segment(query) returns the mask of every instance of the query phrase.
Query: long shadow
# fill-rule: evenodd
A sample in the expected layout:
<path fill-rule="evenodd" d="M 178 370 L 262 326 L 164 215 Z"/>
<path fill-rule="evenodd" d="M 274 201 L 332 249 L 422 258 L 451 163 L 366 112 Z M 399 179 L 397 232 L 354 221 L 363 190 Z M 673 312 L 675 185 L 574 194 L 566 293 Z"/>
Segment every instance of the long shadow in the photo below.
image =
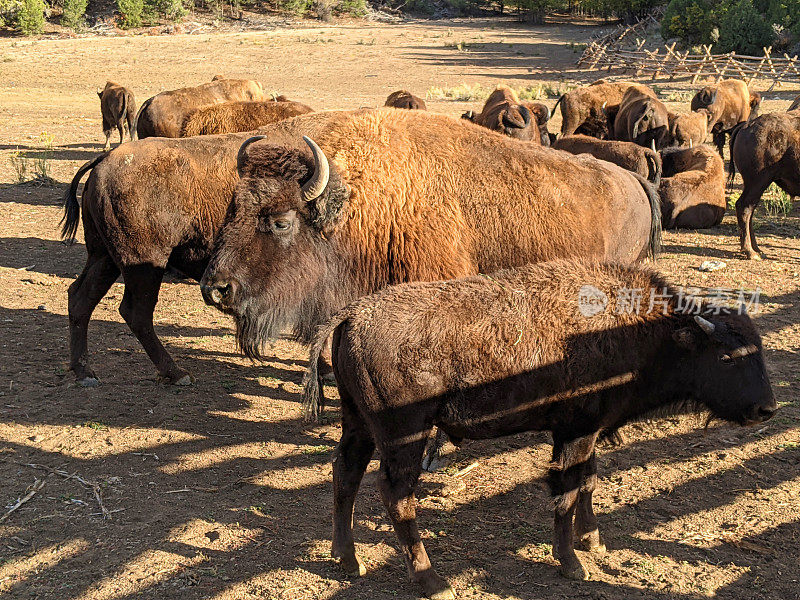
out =
<path fill-rule="evenodd" d="M 43 159 L 61 161 L 87 161 L 92 159 L 102 152 L 103 143 L 91 143 L 72 144 L 57 146 L 50 148 L 44 148 L 40 146 L 31 146 L 8 144 L 0 144 L 0 150 L 6 150 L 19 151 L 19 157 L 30 160 L 37 159 Z M 118 141 L 118 137 L 112 136 L 112 141 Z M 125 136 L 124 141 L 129 141 L 129 137 Z M 117 143 L 112 143 L 112 147 L 116 147 Z"/>
<path fill-rule="evenodd" d="M 53 183 L 48 183 L 43 185 L 35 181 L 28 181 L 19 183 L 6 183 L 0 184 L 0 203 L 5 203 L 36 206 L 62 206 L 65 186 L 57 182 Z"/>

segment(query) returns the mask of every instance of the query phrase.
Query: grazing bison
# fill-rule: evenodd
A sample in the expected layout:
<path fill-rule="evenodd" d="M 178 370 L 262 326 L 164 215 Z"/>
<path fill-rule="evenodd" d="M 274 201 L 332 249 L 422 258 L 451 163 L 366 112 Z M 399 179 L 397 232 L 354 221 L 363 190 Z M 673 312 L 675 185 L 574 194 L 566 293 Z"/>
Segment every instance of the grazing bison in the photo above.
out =
<path fill-rule="evenodd" d="M 564 576 L 580 580 L 589 578 L 573 547 L 596 552 L 605 551 L 591 499 L 597 484 L 596 441 L 612 435 L 625 424 L 652 415 L 696 410 L 709 411 L 715 417 L 743 425 L 761 423 L 778 410 L 765 366 L 760 336 L 748 314 L 716 314 L 717 309 L 698 301 L 697 312 L 681 312 L 677 290 L 653 272 L 640 268 L 575 261 L 557 261 L 450 281 L 404 284 L 356 301 L 321 328 L 312 350 L 305 395 L 309 403 L 320 393 L 314 361 L 325 338 L 333 331 L 333 365 L 342 406 L 342 435 L 333 460 L 334 508 L 332 554 L 349 574 L 362 575 L 367 571 L 356 555 L 352 530 L 354 501 L 362 478 L 376 448 L 380 456 L 378 485 L 411 577 L 431 599 L 455 597 L 447 581 L 434 572 L 417 529 L 414 493 L 420 473 L 420 459 L 434 425 L 455 440 L 492 438 L 533 430 L 552 432 L 554 446 L 548 484 L 555 501 L 553 552 Z M 664 298 L 649 311 L 645 299 L 640 310 L 621 301 L 623 290 L 639 290 L 644 298 Z"/>
<path fill-rule="evenodd" d="M 501 84 L 488 97 L 481 112 L 476 115 L 470 110 L 461 117 L 476 124 L 523 141 L 531 141 L 545 145 L 549 145 L 549 137 L 547 133 L 546 124 L 550 116 L 550 111 L 544 104 L 524 103 L 520 101 L 513 89 Z M 544 125 L 543 132 L 540 125 Z"/>
<path fill-rule="evenodd" d="M 110 138 L 113 128 L 118 129 L 120 144 L 122 144 L 124 127 L 127 126 L 128 131 L 131 141 L 134 140 L 136 107 L 134 95 L 130 90 L 108 80 L 103 90 L 98 90 L 97 93 L 100 99 L 103 131 L 106 136 L 104 150 L 110 150 Z"/>
<path fill-rule="evenodd" d="M 736 211 L 740 234 L 741 249 L 749 259 L 762 259 L 752 226 L 752 213 L 766 190 L 773 181 L 790 196 L 800 196 L 800 112 L 793 111 L 785 113 L 769 113 L 756 118 L 733 132 L 730 143 L 730 181 L 734 178 L 737 167 L 741 173 L 743 181 L 743 190 L 736 202 Z"/>
<path fill-rule="evenodd" d="M 289 147 L 266 142 L 243 146 L 239 163 L 240 181 L 201 285 L 206 302 L 235 317 L 238 343 L 246 356 L 259 357 L 262 344 L 290 326 L 299 340 L 309 342 L 319 324 L 353 299 L 403 281 L 444 279 L 560 257 L 583 256 L 629 263 L 640 259 L 657 248 L 660 212 L 652 185 L 615 165 L 586 156 L 578 157 L 484 133 L 476 127 L 430 112 L 380 109 L 376 111 L 345 113 L 340 121 L 321 122 L 315 114 L 304 115 L 263 129 L 281 128 L 294 131 L 298 139 Z M 301 135 L 313 136 L 319 145 L 306 138 L 314 157 L 299 149 Z"/>
<path fill-rule="evenodd" d="M 701 229 L 715 226 L 721 223 L 726 207 L 724 162 L 714 149 L 706 145 L 700 145 L 689 148 L 669 148 L 662 150 L 663 177 L 659 189 L 662 211 L 662 222 L 665 228 Z"/>
<path fill-rule="evenodd" d="M 573 154 L 587 153 L 599 159 L 614 163 L 623 168 L 638 174 L 658 186 L 661 178 L 662 169 L 661 158 L 657 151 L 628 142 L 609 140 L 600 140 L 593 137 L 582 135 L 573 135 L 562 137 L 555 141 L 552 147 L 559 150 L 563 150 Z"/>
<path fill-rule="evenodd" d="M 247 102 L 229 102 L 207 106 L 193 110 L 186 117 L 181 128 L 180 137 L 252 131 L 262 126 L 302 114 L 313 112 L 313 109 L 304 104 L 297 102 L 257 101 Z"/>
<path fill-rule="evenodd" d="M 669 133 L 669 114 L 666 106 L 651 93 L 649 89 L 645 91 L 639 86 L 632 86 L 624 93 L 614 120 L 614 138 L 621 141 L 626 141 L 649 147 L 654 145 L 656 149 L 660 149 L 670 144 Z"/>
<path fill-rule="evenodd" d="M 142 105 L 136 118 L 136 130 L 139 138 L 156 137 L 179 137 L 183 123 L 189 113 L 195 109 L 215 104 L 234 101 L 263 101 L 268 99 L 260 83 L 254 80 L 220 79 L 216 79 L 198 86 L 163 92 L 145 101 Z"/>
<path fill-rule="evenodd" d="M 599 80 L 590 85 L 575 89 L 562 95 L 557 101 L 552 111 L 560 105 L 562 118 L 561 135 L 585 134 L 602 139 L 606 139 L 613 136 L 613 122 L 624 94 L 630 87 L 635 87 L 643 93 L 655 96 L 647 86 L 630 82 L 608 82 L 604 80 Z"/>
<path fill-rule="evenodd" d="M 695 111 L 701 108 L 707 109 L 710 114 L 710 126 L 715 146 L 722 157 L 726 137 L 739 123 L 746 122 L 758 115 L 761 98 L 757 92 L 751 92 L 744 81 L 737 79 L 726 79 L 713 86 L 707 86 L 698 91 L 691 101 L 691 110 Z"/>
<path fill-rule="evenodd" d="M 703 144 L 708 136 L 712 115 L 707 109 L 702 108 L 687 114 L 681 114 L 669 113 L 669 136 L 671 145 L 694 147 L 692 146 Z"/>
<path fill-rule="evenodd" d="M 428 110 L 424 100 L 404 90 L 399 90 L 390 94 L 387 98 L 384 106 L 403 109 L 424 110 Z"/>

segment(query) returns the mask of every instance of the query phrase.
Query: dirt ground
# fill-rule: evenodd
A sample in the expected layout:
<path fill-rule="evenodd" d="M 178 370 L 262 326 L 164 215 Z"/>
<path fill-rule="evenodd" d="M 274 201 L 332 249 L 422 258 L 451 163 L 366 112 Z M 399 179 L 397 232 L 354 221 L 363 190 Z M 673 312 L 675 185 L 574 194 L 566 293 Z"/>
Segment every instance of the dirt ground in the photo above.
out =
<path fill-rule="evenodd" d="M 83 245 L 62 246 L 58 234 L 62 192 L 80 164 L 99 153 L 102 137 L 96 88 L 111 78 L 134 89 L 139 103 L 156 92 L 208 80 L 217 72 L 260 79 L 268 88 L 325 109 L 381 105 L 388 92 L 402 87 L 421 95 L 430 88 L 508 82 L 517 86 L 587 81 L 598 75 L 573 71 L 577 48 L 594 31 L 581 27 L 524 28 L 510 21 L 463 20 L 385 25 L 357 23 L 231 34 L 84 38 L 61 40 L 0 40 L 0 476 L 0 515 L 6 512 L 38 478 L 43 488 L 0 524 L 0 598 L 111 599 L 354 599 L 415 598 L 418 591 L 409 583 L 374 482 L 374 461 L 359 494 L 356 515 L 357 547 L 370 572 L 360 580 L 344 577 L 330 556 L 331 456 L 339 435 L 338 410 L 330 407 L 321 425 L 307 427 L 300 418 L 299 391 L 307 351 L 287 340 L 276 343 L 265 363 L 252 364 L 237 354 L 229 320 L 203 304 L 196 283 L 171 278 L 163 285 L 156 315 L 157 332 L 175 357 L 197 378 L 194 387 L 180 388 L 157 384 L 155 370 L 117 312 L 123 284 L 117 282 L 96 310 L 90 329 L 90 348 L 103 385 L 91 389 L 77 388 L 67 370 L 67 289 L 86 259 Z M 601 481 L 595 499 L 609 553 L 603 556 L 582 555 L 592 579 L 581 584 L 559 578 L 551 552 L 551 505 L 543 478 L 550 460 L 547 435 L 527 434 L 490 442 L 470 442 L 451 454 L 448 468 L 423 477 L 419 490 L 420 522 L 431 559 L 463 598 L 689 599 L 707 597 L 775 600 L 800 598 L 800 447 L 798 351 L 800 344 L 800 220 L 796 211 L 786 216 L 758 215 L 758 236 L 769 260 L 748 263 L 739 255 L 734 218 L 707 232 L 666 232 L 664 252 L 656 266 L 678 284 L 761 290 L 760 325 L 773 386 L 783 411 L 763 426 L 747 429 L 715 424 L 704 432 L 699 418 L 674 418 L 628 426 L 626 445 L 600 450 Z M 54 185 L 19 184 L 11 158 L 18 149 L 31 164 L 52 138 L 48 162 Z M 656 82 L 673 109 L 688 110 L 688 83 Z M 798 91 L 784 88 L 766 95 L 765 110 L 783 110 Z M 479 103 L 429 100 L 429 109 L 456 115 Z M 703 274 L 697 267 L 706 259 L 726 261 L 724 270 Z"/>

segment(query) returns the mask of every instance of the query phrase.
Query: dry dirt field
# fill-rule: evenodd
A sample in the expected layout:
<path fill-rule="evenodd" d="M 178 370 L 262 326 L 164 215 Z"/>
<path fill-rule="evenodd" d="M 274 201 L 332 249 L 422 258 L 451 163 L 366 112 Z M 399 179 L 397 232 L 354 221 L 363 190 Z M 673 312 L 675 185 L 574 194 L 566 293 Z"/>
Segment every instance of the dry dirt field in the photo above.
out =
<path fill-rule="evenodd" d="M 299 394 L 306 350 L 286 340 L 275 344 L 267 361 L 254 365 L 237 354 L 229 320 L 203 304 L 196 283 L 168 278 L 156 313 L 157 332 L 180 363 L 197 378 L 192 388 L 171 387 L 157 383 L 154 369 L 117 312 L 123 286 L 117 282 L 96 310 L 90 329 L 90 348 L 103 385 L 92 389 L 78 388 L 67 370 L 67 288 L 86 260 L 83 245 L 62 246 L 57 230 L 64 187 L 81 163 L 97 155 L 103 143 L 96 89 L 109 78 L 133 88 L 139 102 L 160 91 L 209 80 L 215 73 L 258 78 L 268 87 L 321 109 L 375 106 L 400 86 L 422 95 L 430 88 L 508 82 L 516 86 L 586 81 L 599 75 L 573 72 L 574 43 L 586 41 L 591 29 L 573 26 L 526 29 L 512 22 L 475 20 L 383 25 L 357 23 L 245 33 L 38 40 L 0 39 L 0 478 L 0 516 L 38 479 L 45 486 L 0 524 L 0 598 L 71 600 L 164 599 L 356 599 L 415 598 L 417 591 L 409 583 L 374 482 L 374 462 L 364 482 L 356 509 L 356 538 L 369 575 L 356 581 L 343 576 L 329 554 L 331 502 L 331 456 L 339 435 L 337 406 L 329 408 L 321 425 L 307 427 L 300 418 Z M 601 480 L 595 499 L 609 553 L 598 557 L 582 554 L 592 579 L 581 584 L 559 578 L 551 552 L 550 502 L 543 478 L 550 460 L 547 435 L 529 434 L 491 442 L 466 442 L 443 471 L 423 476 L 419 491 L 420 523 L 431 559 L 463 598 L 691 599 L 704 597 L 779 600 L 800 599 L 800 375 L 797 370 L 800 341 L 800 215 L 770 216 L 760 212 L 758 235 L 769 260 L 748 263 L 739 256 L 734 219 L 729 214 L 721 226 L 709 231 L 668 233 L 657 267 L 678 284 L 761 290 L 761 326 L 773 385 L 783 411 L 763 426 L 745 429 L 713 423 L 705 433 L 698 418 L 665 419 L 626 427 L 627 444 L 599 452 Z M 11 159 L 17 149 L 28 163 L 47 155 L 53 185 L 20 184 Z M 688 110 L 689 85 L 657 81 L 670 106 Z M 430 100 L 429 109 L 457 115 L 479 103 Z M 797 91 L 782 89 L 767 95 L 765 110 L 783 110 Z M 706 259 L 722 259 L 728 266 L 711 274 L 697 268 Z M 457 473 L 477 460 L 479 465 L 464 475 Z"/>

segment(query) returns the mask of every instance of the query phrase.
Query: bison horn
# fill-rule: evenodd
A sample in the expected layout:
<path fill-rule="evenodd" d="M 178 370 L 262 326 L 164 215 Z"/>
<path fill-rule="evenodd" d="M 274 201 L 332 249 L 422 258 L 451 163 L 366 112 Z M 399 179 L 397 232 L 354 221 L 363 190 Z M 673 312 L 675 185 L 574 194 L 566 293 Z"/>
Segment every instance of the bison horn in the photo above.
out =
<path fill-rule="evenodd" d="M 306 136 L 302 138 L 312 151 L 315 163 L 314 172 L 310 180 L 302 186 L 302 191 L 303 197 L 306 202 L 312 201 L 319 197 L 324 191 L 328 185 L 330 173 L 329 163 L 327 158 L 321 149 L 313 140 Z"/>
<path fill-rule="evenodd" d="M 703 331 L 710 336 L 715 332 L 716 326 L 710 321 L 705 319 L 699 315 L 695 315 L 694 320 Z"/>
<path fill-rule="evenodd" d="M 249 138 L 243 143 L 238 152 L 237 157 L 237 171 L 241 177 L 244 165 L 244 161 L 246 157 L 246 151 L 248 146 L 253 143 L 262 140 L 267 136 L 262 135 L 258 135 Z"/>
<path fill-rule="evenodd" d="M 651 149 L 654 151 L 652 152 L 657 152 L 656 148 L 655 139 L 651 140 Z"/>

